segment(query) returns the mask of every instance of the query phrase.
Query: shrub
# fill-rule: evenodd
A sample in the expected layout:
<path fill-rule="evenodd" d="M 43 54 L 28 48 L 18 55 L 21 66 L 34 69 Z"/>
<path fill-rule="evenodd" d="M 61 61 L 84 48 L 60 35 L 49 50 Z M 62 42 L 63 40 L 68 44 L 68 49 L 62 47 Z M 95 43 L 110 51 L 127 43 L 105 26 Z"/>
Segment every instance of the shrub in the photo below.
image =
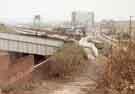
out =
<path fill-rule="evenodd" d="M 110 94 L 135 94 L 135 50 L 134 52 L 135 48 L 135 43 L 132 42 L 128 43 L 130 42 L 123 43 L 121 42 L 117 48 L 113 48 L 112 51 L 108 57 L 106 69 L 105 67 L 105 73 L 104 73 L 102 78 L 98 86 L 104 93 L 103 94 L 105 93 Z"/>
<path fill-rule="evenodd" d="M 49 77 L 66 77 L 72 75 L 72 76 L 78 73 L 83 72 L 84 68 L 85 69 L 87 62 L 87 55 L 83 49 L 82 47 L 81 47 L 77 44 L 72 43 L 69 43 L 65 44 L 63 48 L 53 56 L 51 58 L 48 62 L 44 64 L 44 74 L 48 76 Z"/>

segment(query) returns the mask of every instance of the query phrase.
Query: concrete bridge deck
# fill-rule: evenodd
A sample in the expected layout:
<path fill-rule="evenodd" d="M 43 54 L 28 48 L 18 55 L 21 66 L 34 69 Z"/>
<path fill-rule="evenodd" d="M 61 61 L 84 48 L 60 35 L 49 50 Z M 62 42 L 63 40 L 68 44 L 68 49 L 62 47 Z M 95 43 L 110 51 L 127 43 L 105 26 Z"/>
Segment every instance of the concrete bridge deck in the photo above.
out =
<path fill-rule="evenodd" d="M 64 41 L 62 40 L 53 39 L 49 38 L 35 36 L 21 35 L 23 34 L 14 33 L 0 32 L 0 50 L 2 50 L 14 52 L 28 53 L 30 54 L 45 55 L 51 55 L 57 51 L 64 43 Z"/>

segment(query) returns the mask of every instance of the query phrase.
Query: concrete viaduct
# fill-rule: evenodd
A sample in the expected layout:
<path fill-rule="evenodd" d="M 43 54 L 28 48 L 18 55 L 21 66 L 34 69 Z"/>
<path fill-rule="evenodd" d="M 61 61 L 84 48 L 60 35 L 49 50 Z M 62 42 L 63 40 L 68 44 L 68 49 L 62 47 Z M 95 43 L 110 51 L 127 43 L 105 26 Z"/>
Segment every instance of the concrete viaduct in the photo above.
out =
<path fill-rule="evenodd" d="M 12 33 L 6 32 L 0 32 L 0 50 L 3 50 L 11 52 L 15 52 L 26 53 L 30 54 L 45 55 L 51 55 L 57 51 L 64 43 L 64 41 L 59 39 L 48 38 L 44 37 L 34 36 L 26 35 L 13 32 Z"/>

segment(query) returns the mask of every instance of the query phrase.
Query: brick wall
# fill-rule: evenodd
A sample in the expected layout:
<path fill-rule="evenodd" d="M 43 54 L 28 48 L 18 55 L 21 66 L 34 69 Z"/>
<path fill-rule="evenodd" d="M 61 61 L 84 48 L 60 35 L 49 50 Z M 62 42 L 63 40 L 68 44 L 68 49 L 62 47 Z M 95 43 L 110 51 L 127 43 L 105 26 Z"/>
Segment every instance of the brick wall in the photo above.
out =
<path fill-rule="evenodd" d="M 4 54 L 2 53 L 4 52 L 0 53 L 0 84 L 4 82 L 2 81 L 8 78 L 6 76 L 7 72 L 10 62 L 10 58 L 8 53 Z"/>
<path fill-rule="evenodd" d="M 34 62 L 34 57 L 32 56 L 26 56 L 21 58 L 13 61 L 15 62 L 9 66 L 8 79 L 9 83 L 8 81 L 9 84 L 17 83 L 18 85 L 18 83 L 23 84 L 29 82 L 32 78 L 32 74 L 31 73 L 33 68 Z"/>
<path fill-rule="evenodd" d="M 20 57 L 22 58 L 16 59 L 10 58 L 10 55 L 3 55 L 1 56 L 0 57 L 0 65 L 1 63 L 0 68 L 0 84 L 5 84 L 3 85 L 8 84 L 24 84 L 28 82 L 32 79 L 32 75 L 31 73 L 34 63 L 34 57 L 30 55 L 31 56 Z"/>

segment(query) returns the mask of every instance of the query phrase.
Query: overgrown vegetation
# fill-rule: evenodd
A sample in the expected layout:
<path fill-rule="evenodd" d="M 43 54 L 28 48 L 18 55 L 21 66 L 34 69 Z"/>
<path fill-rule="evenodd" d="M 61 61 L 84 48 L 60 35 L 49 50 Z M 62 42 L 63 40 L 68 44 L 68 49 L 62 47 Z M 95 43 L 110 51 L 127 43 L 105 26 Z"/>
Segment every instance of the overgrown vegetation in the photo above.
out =
<path fill-rule="evenodd" d="M 98 87 L 100 91 L 100 94 L 131 94 L 135 94 L 135 50 L 134 52 L 135 48 L 135 43 L 131 42 L 124 42 L 126 43 L 121 42 L 120 43 L 117 48 L 112 48 L 112 53 L 111 51 L 109 57 L 108 55 L 107 65 L 105 69 L 105 73 L 104 73 L 102 78 L 100 82 L 99 83 Z M 101 92 L 102 90 L 102 93 Z"/>
<path fill-rule="evenodd" d="M 49 78 L 53 77 L 51 78 L 56 78 L 54 77 L 58 78 L 70 76 L 71 77 L 70 75 L 72 75 L 72 77 L 78 73 L 84 72 L 83 71 L 87 65 L 88 62 L 86 61 L 88 60 L 87 55 L 83 49 L 82 47 L 81 47 L 77 44 L 72 43 L 68 43 L 64 45 L 63 49 L 62 49 L 53 56 L 52 57 L 44 66 L 44 74 L 48 76 Z"/>

